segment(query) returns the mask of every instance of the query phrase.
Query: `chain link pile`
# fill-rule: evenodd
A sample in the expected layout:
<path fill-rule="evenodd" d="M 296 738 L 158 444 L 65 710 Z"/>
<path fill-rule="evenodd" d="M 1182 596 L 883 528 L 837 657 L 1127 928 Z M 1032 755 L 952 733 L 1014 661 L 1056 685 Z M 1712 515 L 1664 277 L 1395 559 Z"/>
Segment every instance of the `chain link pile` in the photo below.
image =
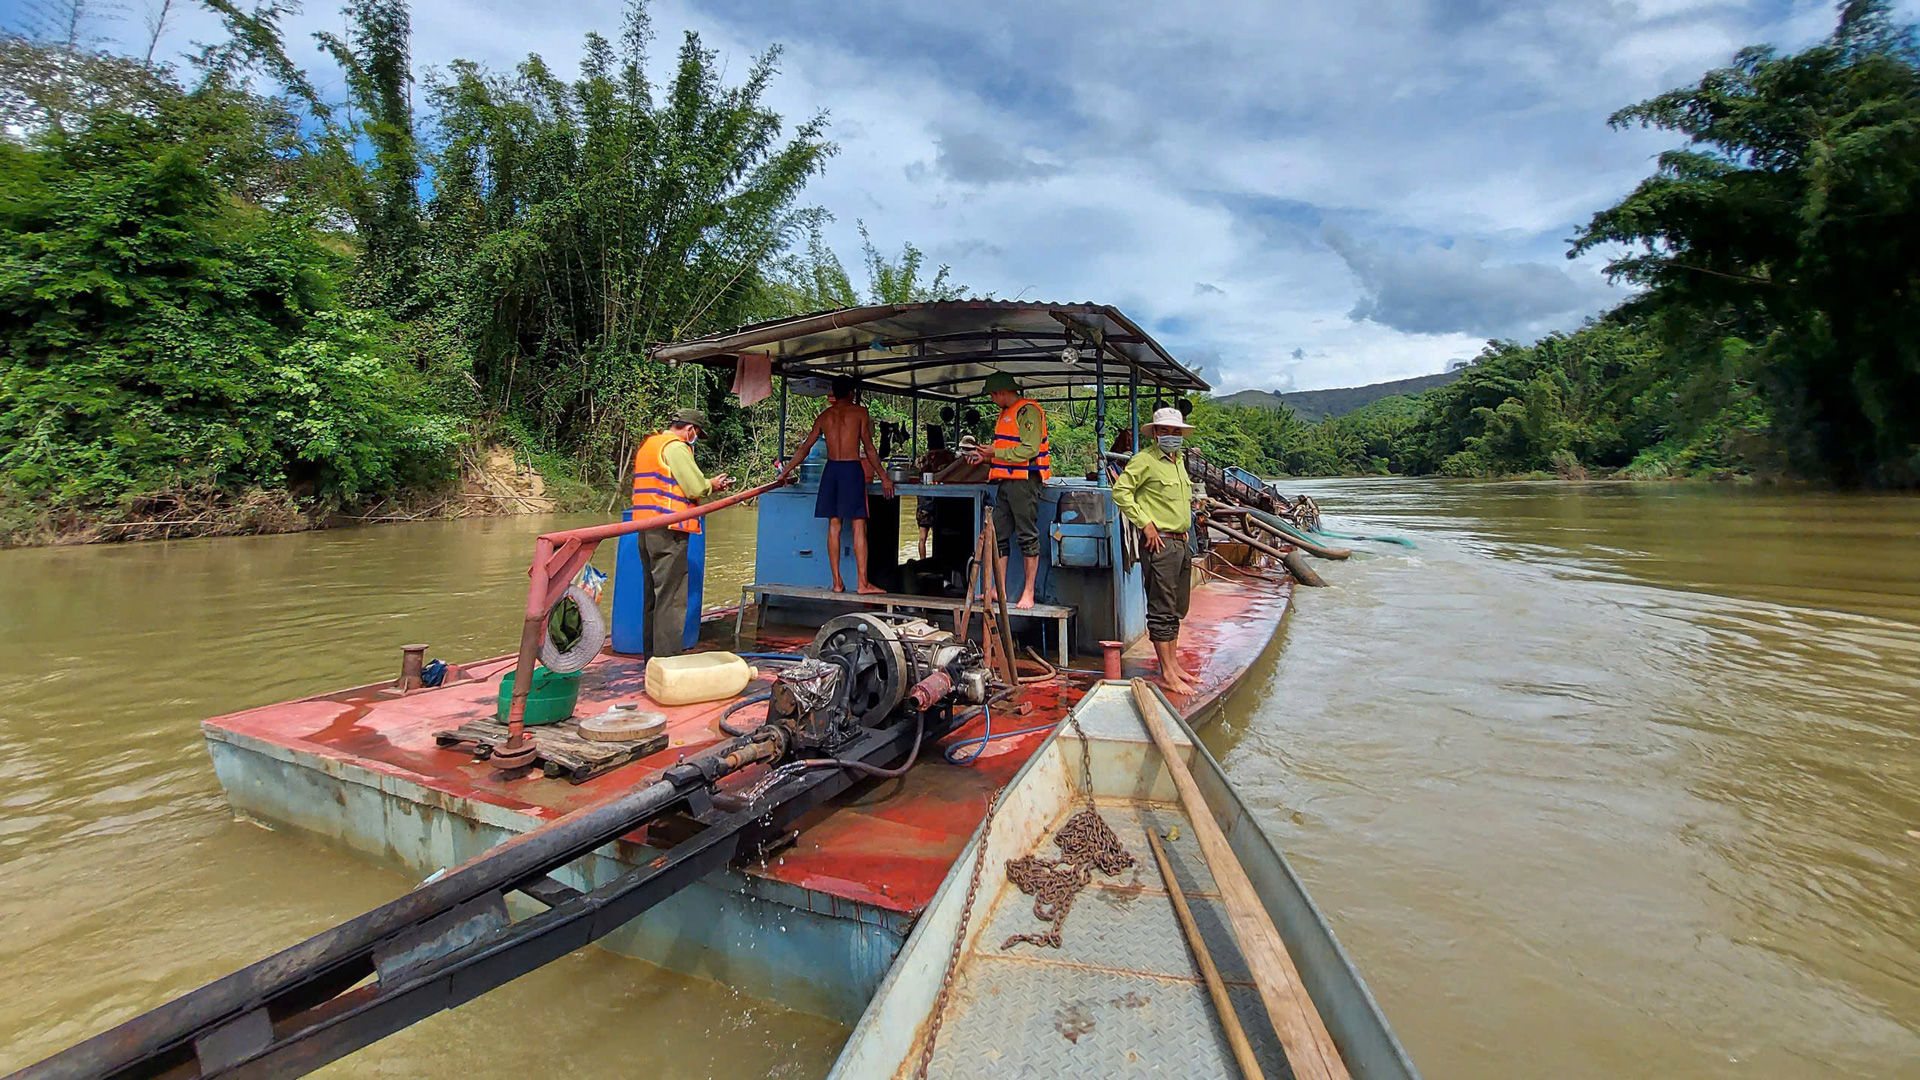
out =
<path fill-rule="evenodd" d="M 1063 858 L 1051 863 L 1031 854 L 1009 862 L 1005 871 L 1010 882 L 1034 898 L 1034 916 L 1051 925 L 1045 933 L 1023 933 L 1010 936 L 1001 946 L 1003 950 L 1022 942 L 1054 948 L 1062 947 L 1060 930 L 1080 892 L 1089 884 L 1094 869 L 1112 877 L 1134 864 L 1134 856 L 1123 847 L 1115 833 L 1092 805 L 1080 809 L 1055 833 L 1054 840 Z"/>

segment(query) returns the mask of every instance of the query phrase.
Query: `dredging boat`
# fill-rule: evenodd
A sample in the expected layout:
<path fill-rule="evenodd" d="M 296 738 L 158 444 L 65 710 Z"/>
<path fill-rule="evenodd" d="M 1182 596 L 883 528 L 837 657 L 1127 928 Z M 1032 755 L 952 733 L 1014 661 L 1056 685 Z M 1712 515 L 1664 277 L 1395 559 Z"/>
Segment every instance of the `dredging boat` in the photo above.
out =
<path fill-rule="evenodd" d="M 878 1075 L 870 1029 L 891 1026 L 911 995 L 875 993 L 926 973 L 895 964 L 967 866 L 978 868 L 981 827 L 999 791 L 1051 759 L 1063 722 L 1150 669 L 1138 536 L 1115 510 L 1104 457 L 1082 477 L 1056 477 L 1042 489 L 1036 604 L 1011 610 L 1004 599 L 1021 591 L 1022 560 L 1012 558 L 990 604 L 981 577 L 992 572 L 992 484 L 912 482 L 926 405 L 951 429 L 990 373 L 1007 372 L 1051 404 L 1091 414 L 1098 449 L 1114 434 L 1137 446 L 1141 405 L 1209 388 L 1118 309 L 1094 304 L 966 301 L 869 306 L 770 322 L 655 349 L 653 361 L 734 369 L 737 389 L 780 376 L 780 442 L 785 459 L 790 395 L 820 393 L 831 376 L 912 402 L 911 429 L 882 434 L 882 456 L 907 446 L 893 495 L 870 491 L 869 577 L 885 592 L 863 595 L 830 590 L 832 552 L 813 509 L 821 467 L 696 508 L 538 537 L 518 655 L 428 664 L 425 646 L 405 646 L 398 678 L 210 719 L 201 725 L 212 764 L 237 814 L 407 867 L 427 880 L 406 895 L 15 1074 L 20 1077 L 273 1076 L 303 1073 L 589 943 L 859 1027 L 840 1075 Z M 1289 607 L 1299 547 L 1337 558 L 1277 494 L 1188 456 L 1199 497 L 1194 586 L 1179 656 L 1196 677 L 1194 693 L 1159 698 L 1181 729 L 1204 722 L 1272 643 Z M 702 609 L 697 568 L 685 634 L 696 666 L 760 665 L 754 684 L 681 702 L 666 684 L 693 669 L 644 656 L 637 533 L 757 498 L 756 570 L 737 604 Z M 1299 961 L 1295 977 L 1354 1076 L 1413 1076 L 1376 1007 L 1286 866 L 1214 768 L 1211 782 L 1242 848 L 1265 851 L 1261 900 Z M 610 627 L 586 590 L 598 544 L 618 543 Z M 923 558 L 899 560 L 900 497 L 919 499 L 930 536 Z M 570 599 L 583 624 L 570 646 L 556 639 L 554 613 Z"/>

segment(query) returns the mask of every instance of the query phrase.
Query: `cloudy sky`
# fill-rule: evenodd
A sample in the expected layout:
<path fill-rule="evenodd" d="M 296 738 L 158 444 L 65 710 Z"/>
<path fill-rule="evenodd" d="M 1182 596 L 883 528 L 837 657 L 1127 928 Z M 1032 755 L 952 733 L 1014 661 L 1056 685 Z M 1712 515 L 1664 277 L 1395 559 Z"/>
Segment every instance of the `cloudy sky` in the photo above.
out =
<path fill-rule="evenodd" d="M 1600 258 L 1568 262 L 1565 241 L 1589 215 L 1631 189 L 1669 139 L 1656 133 L 1609 131 L 1604 120 L 1616 107 L 1693 80 L 1749 42 L 1798 47 L 1827 34 L 1834 18 L 1829 0 L 1300 0 L 1180 4 L 1157 0 L 1030 0 L 1020 3 L 883 3 L 878 0 L 661 0 L 654 5 L 658 60 L 670 60 L 681 30 L 694 29 L 739 72 L 770 43 L 786 47 L 772 100 L 791 119 L 826 109 L 840 151 L 809 196 L 836 216 L 828 238 L 857 267 L 859 219 L 885 248 L 911 239 L 967 286 L 1003 298 L 1105 301 L 1121 306 L 1223 390 L 1336 387 L 1437 372 L 1494 336 L 1526 339 L 1575 325 L 1622 297 L 1599 276 Z M 414 0 L 415 60 L 422 68 L 459 56 L 506 67 L 533 51 L 571 73 L 586 30 L 617 31 L 619 0 Z M 289 37 L 296 60 L 324 70 L 304 33 L 340 24 L 331 0 L 311 0 Z M 138 33 L 137 0 L 115 34 Z M 168 38 L 183 48 L 196 28 L 190 22 Z"/>

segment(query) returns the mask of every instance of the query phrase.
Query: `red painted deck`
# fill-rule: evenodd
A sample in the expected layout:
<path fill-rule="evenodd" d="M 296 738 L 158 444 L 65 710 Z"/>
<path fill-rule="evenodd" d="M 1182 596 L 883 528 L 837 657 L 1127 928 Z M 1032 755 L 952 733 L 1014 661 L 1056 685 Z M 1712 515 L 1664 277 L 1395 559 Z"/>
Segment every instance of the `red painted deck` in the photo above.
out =
<path fill-rule="evenodd" d="M 605 652 L 583 674 L 577 716 L 591 716 L 620 701 L 668 714 L 669 749 L 579 785 L 538 776 L 513 779 L 461 749 L 436 746 L 435 732 L 493 715 L 500 677 L 514 662 L 507 656 L 464 666 L 465 681 L 400 697 L 381 684 L 205 720 L 204 727 L 405 780 L 456 799 L 552 819 L 644 782 L 681 757 L 722 739 L 716 721 L 728 702 L 672 707 L 654 705 L 641 690 L 643 662 Z M 858 787 L 851 798 L 816 813 L 791 849 L 751 873 L 886 909 L 917 914 L 929 902 L 983 815 L 992 792 L 1010 778 L 1046 737 L 1045 731 L 992 743 L 973 767 L 950 766 L 937 748 L 923 750 L 921 761 L 904 779 Z M 1287 586 L 1214 582 L 1195 587 L 1182 641 L 1182 660 L 1200 677 L 1201 691 L 1175 701 L 1190 718 L 1212 707 L 1268 648 L 1289 603 Z M 1031 686 L 995 710 L 996 729 L 1013 730 L 1057 722 L 1091 683 L 1089 676 L 1064 676 L 1059 681 Z M 771 628 L 748 651 L 789 651 L 807 639 L 805 631 Z M 980 733 L 978 719 L 947 741 Z M 732 777 L 728 786 L 750 784 L 758 772 Z M 1146 666 L 1129 660 L 1128 674 L 1153 674 Z"/>

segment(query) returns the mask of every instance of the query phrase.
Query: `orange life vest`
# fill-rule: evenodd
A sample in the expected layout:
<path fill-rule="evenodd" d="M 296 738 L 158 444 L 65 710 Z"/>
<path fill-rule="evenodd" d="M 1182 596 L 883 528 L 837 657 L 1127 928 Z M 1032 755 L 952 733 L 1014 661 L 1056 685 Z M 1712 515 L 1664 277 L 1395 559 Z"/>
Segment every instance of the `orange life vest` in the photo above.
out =
<path fill-rule="evenodd" d="M 991 481 L 1032 477 L 1043 482 L 1050 480 L 1050 445 L 1045 410 L 1031 399 L 1021 398 L 1000 412 L 994 434 L 994 449 L 996 456 L 1001 449 L 1018 446 L 1021 441 L 1016 418 L 1021 408 L 1032 404 L 1040 412 L 1040 438 L 1037 453 L 1028 463 L 1012 465 L 993 460 L 987 479 Z"/>
<path fill-rule="evenodd" d="M 670 443 L 686 441 L 669 430 L 648 437 L 636 451 L 633 467 L 632 505 L 634 509 L 634 517 L 683 511 L 696 505 L 686 495 L 663 460 L 663 452 Z M 688 533 L 701 533 L 701 519 L 696 518 L 668 526 L 672 530 Z"/>

